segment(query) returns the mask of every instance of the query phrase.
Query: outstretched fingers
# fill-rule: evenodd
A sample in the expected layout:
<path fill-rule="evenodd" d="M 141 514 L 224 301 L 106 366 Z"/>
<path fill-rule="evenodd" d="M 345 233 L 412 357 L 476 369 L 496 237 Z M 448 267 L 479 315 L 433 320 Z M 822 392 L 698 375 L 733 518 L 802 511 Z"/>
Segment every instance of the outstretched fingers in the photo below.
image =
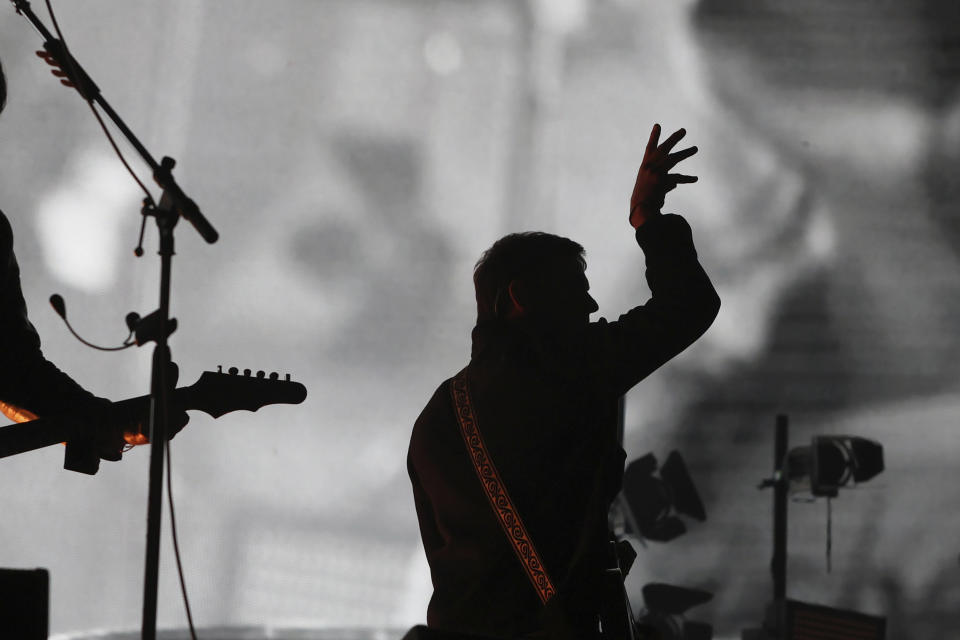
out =
<path fill-rule="evenodd" d="M 642 162 L 642 165 L 648 165 L 653 159 L 658 149 L 659 137 L 661 132 L 661 128 L 659 124 L 654 124 L 652 128 L 648 142 L 646 146 Z"/>
<path fill-rule="evenodd" d="M 665 173 L 671 169 L 679 162 L 697 153 L 697 147 L 689 147 L 675 153 L 670 153 L 676 145 L 686 134 L 686 130 L 682 128 L 670 135 L 662 144 L 658 144 L 660 131 L 660 126 L 655 124 L 645 151 L 642 166 L 652 171 Z"/>
<path fill-rule="evenodd" d="M 663 167 L 666 171 L 672 168 L 681 161 L 694 155 L 698 152 L 698 148 L 695 145 L 674 153 L 670 154 L 664 158 Z"/>
<path fill-rule="evenodd" d="M 686 130 L 682 128 L 676 131 L 672 134 L 658 147 L 658 151 L 663 155 L 669 154 L 669 153 L 673 148 L 686 134 Z"/>
<path fill-rule="evenodd" d="M 668 174 L 668 178 L 674 183 L 676 184 L 693 183 L 698 181 L 698 177 L 693 175 L 677 174 Z"/>

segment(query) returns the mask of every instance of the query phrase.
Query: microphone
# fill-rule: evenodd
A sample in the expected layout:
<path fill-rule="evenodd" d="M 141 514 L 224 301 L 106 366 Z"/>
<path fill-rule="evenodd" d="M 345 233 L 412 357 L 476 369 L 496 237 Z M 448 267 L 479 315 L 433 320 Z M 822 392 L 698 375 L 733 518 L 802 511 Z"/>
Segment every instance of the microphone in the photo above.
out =
<path fill-rule="evenodd" d="M 51 305 L 55 311 L 62 319 L 66 320 L 66 311 L 65 302 L 61 295 L 57 294 L 52 294 L 49 300 Z"/>
<path fill-rule="evenodd" d="M 93 344 L 81 337 L 73 328 L 67 319 L 65 302 L 62 296 L 58 294 L 51 294 L 49 301 L 54 310 L 63 320 L 71 334 L 79 341 L 85 345 L 94 349 L 105 351 L 116 351 L 126 349 L 136 343 L 130 341 L 130 336 L 123 342 L 122 346 L 116 347 L 104 347 Z M 127 316 L 128 328 L 131 323 L 131 316 L 135 316 L 138 314 L 132 313 Z M 131 336 L 134 330 L 131 327 Z"/>

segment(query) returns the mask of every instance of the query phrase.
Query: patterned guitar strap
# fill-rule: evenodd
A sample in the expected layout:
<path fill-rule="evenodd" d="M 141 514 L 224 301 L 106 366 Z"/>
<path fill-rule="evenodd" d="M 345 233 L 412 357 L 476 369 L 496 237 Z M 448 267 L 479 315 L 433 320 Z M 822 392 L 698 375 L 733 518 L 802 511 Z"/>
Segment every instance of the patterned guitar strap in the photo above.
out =
<path fill-rule="evenodd" d="M 528 532 L 486 447 L 478 427 L 467 383 L 466 368 L 459 372 L 451 382 L 451 391 L 461 432 L 475 471 L 495 515 L 541 602 L 545 604 L 555 595 L 556 591 Z"/>

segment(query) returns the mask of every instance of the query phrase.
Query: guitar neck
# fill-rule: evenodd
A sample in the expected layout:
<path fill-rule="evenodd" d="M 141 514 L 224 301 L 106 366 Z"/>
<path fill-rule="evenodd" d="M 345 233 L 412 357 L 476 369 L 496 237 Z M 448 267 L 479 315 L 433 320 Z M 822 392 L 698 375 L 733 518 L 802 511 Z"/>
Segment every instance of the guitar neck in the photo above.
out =
<path fill-rule="evenodd" d="M 173 390 L 170 397 L 170 413 L 174 415 L 189 410 L 200 410 L 215 418 L 237 410 L 255 411 L 269 404 L 299 404 L 307 397 L 306 387 L 299 383 L 280 379 L 275 372 L 268 379 L 262 371 L 252 378 L 249 368 L 241 377 L 234 367 L 229 374 L 218 372 L 204 372 L 195 384 Z M 82 422 L 73 416 L 52 416 L 0 428 L 0 458 L 67 441 L 86 435 L 78 432 Z M 104 418 L 113 425 L 132 428 L 139 424 L 146 425 L 149 420 L 150 396 L 140 396 L 112 403 Z"/>
<path fill-rule="evenodd" d="M 65 441 L 73 435 L 74 428 L 72 423 L 58 420 L 42 420 L 37 420 L 19 423 L 0 429 L 0 458 L 18 454 Z"/>
<path fill-rule="evenodd" d="M 110 410 L 112 423 L 117 424 L 135 423 L 141 420 L 145 421 L 149 419 L 150 395 L 145 395 L 114 402 Z M 196 403 L 192 401 L 195 394 L 193 387 L 182 387 L 174 390 L 169 399 L 171 412 L 198 408 Z"/>

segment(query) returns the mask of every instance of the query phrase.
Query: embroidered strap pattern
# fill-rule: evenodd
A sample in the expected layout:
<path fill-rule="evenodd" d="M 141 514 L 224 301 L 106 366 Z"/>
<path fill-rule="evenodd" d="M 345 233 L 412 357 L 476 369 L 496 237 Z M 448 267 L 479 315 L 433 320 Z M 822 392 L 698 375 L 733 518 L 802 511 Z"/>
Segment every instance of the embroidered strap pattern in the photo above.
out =
<path fill-rule="evenodd" d="M 494 512 L 502 528 L 540 599 L 545 604 L 555 593 L 554 587 L 541 561 L 531 538 L 526 529 L 488 452 L 477 425 L 466 380 L 465 368 L 452 380 L 451 391 L 461 432 L 476 473 Z"/>

